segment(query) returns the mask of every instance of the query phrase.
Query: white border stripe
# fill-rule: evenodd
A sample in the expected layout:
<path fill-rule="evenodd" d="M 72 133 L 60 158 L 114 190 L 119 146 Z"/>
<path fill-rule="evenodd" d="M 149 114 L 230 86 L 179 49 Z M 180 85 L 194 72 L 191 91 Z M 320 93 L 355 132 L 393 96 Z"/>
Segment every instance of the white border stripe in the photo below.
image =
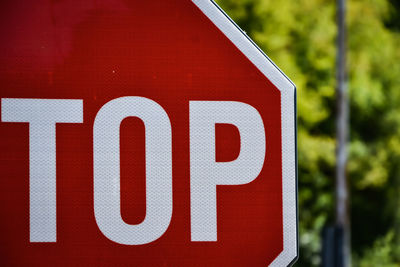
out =
<path fill-rule="evenodd" d="M 283 182 L 282 186 L 283 206 L 283 233 L 284 249 L 278 256 L 269 266 L 273 267 L 278 266 L 288 266 L 297 256 L 297 224 L 296 173 L 295 114 L 295 87 L 290 81 L 256 46 L 212 1 L 206 0 L 191 0 L 226 36 L 281 92 L 282 146 L 282 176 Z"/>

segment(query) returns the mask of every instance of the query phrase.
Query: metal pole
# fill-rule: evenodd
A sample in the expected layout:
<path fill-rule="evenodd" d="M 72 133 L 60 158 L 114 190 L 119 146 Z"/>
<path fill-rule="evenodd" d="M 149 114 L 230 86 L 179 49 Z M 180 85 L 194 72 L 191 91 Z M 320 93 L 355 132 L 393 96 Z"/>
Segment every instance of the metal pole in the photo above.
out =
<path fill-rule="evenodd" d="M 346 148 L 348 137 L 348 101 L 346 75 L 346 25 L 345 21 L 346 7 L 346 0 L 337 0 L 337 23 L 338 27 L 337 46 L 337 88 L 336 92 L 337 98 L 336 140 L 337 138 L 336 159 L 337 160 L 336 167 L 336 224 L 343 234 L 337 248 L 338 252 L 337 266 L 350 267 L 351 263 L 350 236 L 349 196 L 349 191 L 346 176 L 347 154 Z"/>

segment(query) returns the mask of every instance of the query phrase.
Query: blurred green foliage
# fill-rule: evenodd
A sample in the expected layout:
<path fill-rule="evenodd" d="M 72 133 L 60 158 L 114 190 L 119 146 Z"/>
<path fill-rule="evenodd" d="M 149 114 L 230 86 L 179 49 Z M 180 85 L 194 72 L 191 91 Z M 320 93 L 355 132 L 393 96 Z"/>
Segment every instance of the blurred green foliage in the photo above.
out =
<path fill-rule="evenodd" d="M 350 134 L 348 174 L 351 191 L 351 203 L 353 266 L 400 266 L 400 151 L 400 0 L 348 0 L 347 4 L 348 86 L 350 98 Z M 321 233 L 324 226 L 334 222 L 335 113 L 335 102 L 336 20 L 336 2 L 325 0 L 217 0 L 217 2 L 238 24 L 296 84 L 298 91 L 298 138 L 300 229 L 300 258 L 296 266 L 316 266 L 320 265 Z"/>

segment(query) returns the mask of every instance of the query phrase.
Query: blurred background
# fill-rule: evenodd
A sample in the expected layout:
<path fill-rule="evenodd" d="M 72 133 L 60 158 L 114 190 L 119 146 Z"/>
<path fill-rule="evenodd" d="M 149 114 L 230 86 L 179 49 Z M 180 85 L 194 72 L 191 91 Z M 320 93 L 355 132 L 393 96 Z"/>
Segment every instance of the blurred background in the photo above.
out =
<path fill-rule="evenodd" d="M 346 14 L 347 44 L 347 82 L 350 115 L 349 124 L 348 162 L 346 170 L 350 194 L 349 208 L 351 220 L 351 244 L 352 266 L 400 266 L 400 0 L 348 0 Z M 336 100 L 335 90 L 337 86 L 336 71 L 337 41 L 337 3 L 333 0 L 215 0 L 228 14 L 290 78 L 298 88 L 298 132 L 300 257 L 295 266 L 321 266 L 322 234 L 324 228 L 335 223 L 335 198 Z"/>

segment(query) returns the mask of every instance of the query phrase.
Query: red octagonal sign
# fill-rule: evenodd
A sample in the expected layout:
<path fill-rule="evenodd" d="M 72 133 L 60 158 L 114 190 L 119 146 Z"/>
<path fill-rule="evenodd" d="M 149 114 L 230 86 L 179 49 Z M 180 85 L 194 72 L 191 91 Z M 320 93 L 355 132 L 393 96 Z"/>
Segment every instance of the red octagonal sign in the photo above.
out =
<path fill-rule="evenodd" d="M 296 144 L 295 106 L 295 86 L 212 1 L 204 0 L 110 0 L 92 1 L 52 0 L 29 1 L 15 0 L 2 3 L 0 33 L 3 39 L 0 45 L 0 95 L 1 99 L 0 148 L 0 201 L 1 265 L 28 265 L 200 266 L 289 266 L 297 257 Z"/>

